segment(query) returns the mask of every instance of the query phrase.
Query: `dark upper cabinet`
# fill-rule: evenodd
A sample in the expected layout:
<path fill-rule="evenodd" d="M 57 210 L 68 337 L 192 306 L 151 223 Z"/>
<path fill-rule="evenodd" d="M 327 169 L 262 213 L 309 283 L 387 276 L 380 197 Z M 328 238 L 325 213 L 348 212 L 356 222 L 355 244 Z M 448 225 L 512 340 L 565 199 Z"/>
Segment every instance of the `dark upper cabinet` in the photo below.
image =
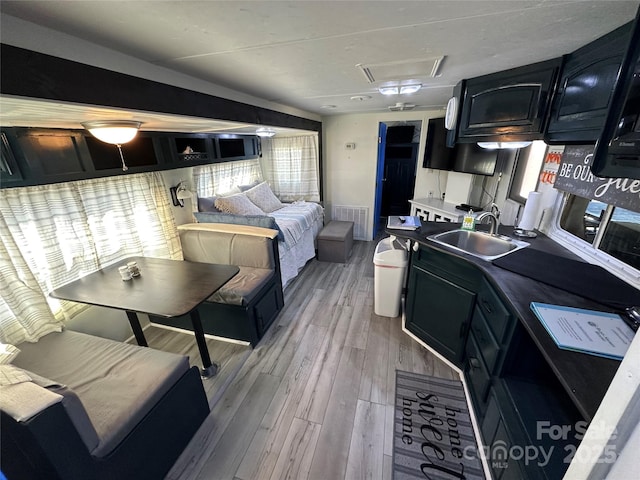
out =
<path fill-rule="evenodd" d="M 18 153 L 15 136 L 4 132 L 0 132 L 0 145 L 1 149 L 0 162 L 0 187 L 5 186 L 10 186 L 19 184 L 23 181 L 23 176 L 20 167 L 16 158 L 16 153 Z"/>
<path fill-rule="evenodd" d="M 19 128 L 15 130 L 15 135 L 17 148 L 20 152 L 23 165 L 23 183 L 28 185 L 51 183 L 88 178 L 95 171 L 92 164 L 90 154 L 87 148 L 83 132 L 79 131 L 43 129 Z"/>
<path fill-rule="evenodd" d="M 546 144 L 595 143 L 603 128 L 623 56 L 631 33 L 632 21 L 623 26 L 566 56 L 561 73 L 557 91 L 553 101 L 548 129 L 545 135 Z"/>
<path fill-rule="evenodd" d="M 211 136 L 204 134 L 176 134 L 169 139 L 172 160 L 177 163 L 186 165 L 197 165 L 211 163 L 216 159 L 216 151 L 212 141 Z"/>
<path fill-rule="evenodd" d="M 256 136 L 242 136 L 220 135 L 215 138 L 219 159 L 226 161 L 233 160 L 254 158 L 258 156 L 258 141 Z"/>
<path fill-rule="evenodd" d="M 216 135 L 204 134 L 176 134 L 170 140 L 171 156 L 174 162 L 184 165 L 199 165 L 227 161 L 254 158 L 258 156 L 259 144 L 256 136 L 227 135 L 223 134 Z"/>
<path fill-rule="evenodd" d="M 458 142 L 494 141 L 513 141 L 542 139 L 547 124 L 551 101 L 556 86 L 561 58 L 549 60 L 467 80 L 462 99 L 458 130 Z"/>
<path fill-rule="evenodd" d="M 147 171 L 152 167 L 157 167 L 163 163 L 159 140 L 147 133 L 140 132 L 134 139 L 121 146 L 123 159 L 130 172 Z M 96 172 L 115 171 L 122 171 L 123 166 L 119 151 L 116 145 L 106 143 L 101 141 L 90 135 L 86 135 L 85 139 L 91 158 L 91 162 Z"/>
<path fill-rule="evenodd" d="M 591 168 L 593 174 L 603 177 L 616 177 L 640 179 L 640 6 L 634 19 L 632 31 L 629 40 L 612 93 L 612 97 L 604 126 L 595 146 Z"/>

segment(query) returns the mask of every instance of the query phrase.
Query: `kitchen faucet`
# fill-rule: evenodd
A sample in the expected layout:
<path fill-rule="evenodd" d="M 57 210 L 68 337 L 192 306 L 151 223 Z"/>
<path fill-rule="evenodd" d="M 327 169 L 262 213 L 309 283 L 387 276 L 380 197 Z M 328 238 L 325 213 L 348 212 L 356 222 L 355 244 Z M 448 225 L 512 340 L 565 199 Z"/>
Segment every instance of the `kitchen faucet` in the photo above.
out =
<path fill-rule="evenodd" d="M 501 213 L 496 203 L 492 203 L 489 211 L 484 212 L 479 215 L 476 219 L 477 222 L 480 223 L 486 218 L 490 218 L 490 227 L 489 234 L 494 235 L 498 234 L 499 224 L 500 226 L 500 220 L 499 220 Z"/>

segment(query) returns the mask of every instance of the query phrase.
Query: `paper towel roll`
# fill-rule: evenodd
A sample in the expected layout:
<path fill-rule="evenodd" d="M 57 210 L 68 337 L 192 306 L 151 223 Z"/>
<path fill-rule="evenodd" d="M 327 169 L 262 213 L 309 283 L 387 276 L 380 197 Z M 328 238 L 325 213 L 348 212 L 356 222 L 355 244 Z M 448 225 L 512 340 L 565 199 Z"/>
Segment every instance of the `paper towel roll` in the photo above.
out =
<path fill-rule="evenodd" d="M 525 206 L 523 214 L 518 226 L 518 228 L 527 231 L 533 230 L 536 225 L 539 207 L 541 202 L 541 193 L 533 191 L 529 193 Z"/>

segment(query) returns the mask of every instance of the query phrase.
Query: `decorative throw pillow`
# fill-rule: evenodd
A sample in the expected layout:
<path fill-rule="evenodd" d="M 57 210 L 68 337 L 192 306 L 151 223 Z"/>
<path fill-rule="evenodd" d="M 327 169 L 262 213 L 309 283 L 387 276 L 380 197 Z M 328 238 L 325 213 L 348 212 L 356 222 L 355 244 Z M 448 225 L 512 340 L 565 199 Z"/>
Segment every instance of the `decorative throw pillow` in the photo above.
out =
<path fill-rule="evenodd" d="M 220 212 L 194 212 L 195 217 L 199 223 L 220 223 L 252 226 L 272 229 L 278 231 L 278 239 L 284 241 L 284 235 L 278 226 L 274 218 L 263 215 L 239 215 Z"/>
<path fill-rule="evenodd" d="M 0 365 L 9 364 L 11 363 L 13 359 L 17 356 L 20 351 L 18 348 L 10 344 L 0 343 Z"/>
<path fill-rule="evenodd" d="M 250 201 L 244 194 L 240 193 L 226 197 L 219 197 L 215 202 L 215 207 L 223 212 L 244 215 L 265 215 L 264 211 Z"/>
<path fill-rule="evenodd" d="M 272 191 L 267 182 L 263 182 L 258 185 L 244 192 L 249 199 L 253 203 L 263 210 L 264 212 L 269 213 L 284 207 L 284 206 Z"/>
<path fill-rule="evenodd" d="M 249 184 L 245 185 L 240 185 L 236 186 L 241 190 L 239 191 L 244 192 L 254 187 L 260 183 L 260 181 L 259 180 L 255 180 L 255 181 Z"/>
<path fill-rule="evenodd" d="M 242 193 L 239 187 L 235 186 L 230 189 L 230 190 L 222 192 L 215 192 L 215 196 L 220 197 L 224 197 L 233 195 L 238 193 Z"/>
<path fill-rule="evenodd" d="M 215 207 L 215 202 L 218 197 L 215 196 L 211 197 L 198 197 L 198 212 L 220 212 L 220 210 Z"/>

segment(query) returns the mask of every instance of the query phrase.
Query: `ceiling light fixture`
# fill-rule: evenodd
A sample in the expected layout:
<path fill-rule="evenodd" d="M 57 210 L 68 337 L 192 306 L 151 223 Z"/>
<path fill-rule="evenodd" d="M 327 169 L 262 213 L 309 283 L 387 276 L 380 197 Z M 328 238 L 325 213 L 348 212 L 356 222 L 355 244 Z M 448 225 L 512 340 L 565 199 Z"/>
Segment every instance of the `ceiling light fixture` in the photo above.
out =
<path fill-rule="evenodd" d="M 123 120 L 107 120 L 105 121 L 97 121 L 83 122 L 82 126 L 90 132 L 94 137 L 103 142 L 116 145 L 118 149 L 122 163 L 122 167 L 123 171 L 127 171 L 128 167 L 126 166 L 121 147 L 121 145 L 130 141 L 135 137 L 142 122 Z"/>
<path fill-rule="evenodd" d="M 379 87 L 379 92 L 383 95 L 395 95 L 399 94 L 399 87 L 397 86 L 383 86 Z"/>
<path fill-rule="evenodd" d="M 400 94 L 411 94 L 415 93 L 421 89 L 422 85 L 420 84 L 412 84 L 410 85 L 401 85 L 400 88 Z"/>
<path fill-rule="evenodd" d="M 411 94 L 415 93 L 421 89 L 422 84 L 418 84 L 396 85 L 384 85 L 378 88 L 379 92 L 383 95 Z"/>
<path fill-rule="evenodd" d="M 533 142 L 529 141 L 522 141 L 518 142 L 477 142 L 477 145 L 482 148 L 491 150 L 496 149 L 515 149 L 528 147 Z"/>
<path fill-rule="evenodd" d="M 276 133 L 276 131 L 270 128 L 261 127 L 256 130 L 256 135 L 263 138 L 265 137 L 269 138 L 274 136 Z"/>

